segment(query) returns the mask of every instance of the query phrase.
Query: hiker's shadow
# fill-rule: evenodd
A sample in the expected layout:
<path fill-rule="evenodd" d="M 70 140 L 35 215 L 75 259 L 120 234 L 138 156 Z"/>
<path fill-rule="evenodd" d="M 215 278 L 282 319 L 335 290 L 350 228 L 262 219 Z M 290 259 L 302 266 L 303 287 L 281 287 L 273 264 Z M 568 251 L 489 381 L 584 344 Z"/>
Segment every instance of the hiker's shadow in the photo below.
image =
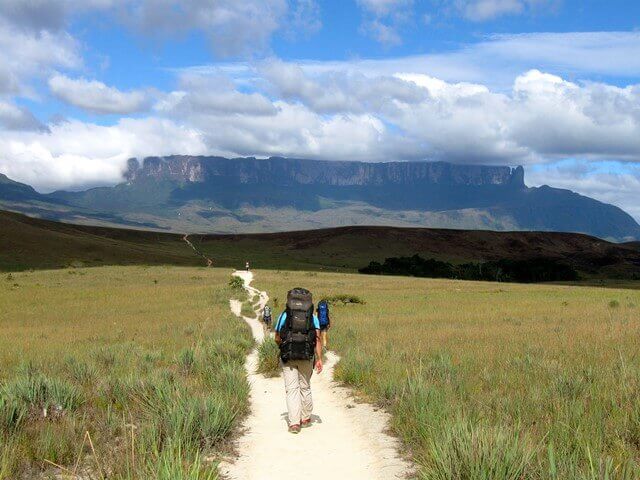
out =
<path fill-rule="evenodd" d="M 312 425 L 313 424 L 321 424 L 323 423 L 322 419 L 319 415 L 313 414 L 310 417 Z M 281 414 L 281 418 L 288 426 L 288 412 L 284 412 L 282 413 Z"/>

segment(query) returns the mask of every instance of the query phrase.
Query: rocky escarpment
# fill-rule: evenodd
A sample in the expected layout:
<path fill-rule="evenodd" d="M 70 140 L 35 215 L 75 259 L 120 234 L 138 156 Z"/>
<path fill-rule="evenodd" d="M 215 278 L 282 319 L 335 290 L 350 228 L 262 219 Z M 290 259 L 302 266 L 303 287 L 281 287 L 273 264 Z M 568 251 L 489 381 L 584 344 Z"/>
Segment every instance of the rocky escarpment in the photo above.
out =
<path fill-rule="evenodd" d="M 184 183 L 204 183 L 223 179 L 228 182 L 243 184 L 285 184 L 343 186 L 375 186 L 396 185 L 400 186 L 433 185 L 466 186 L 509 186 L 524 189 L 524 171 L 522 167 L 513 168 L 500 166 L 458 165 L 441 162 L 399 162 L 377 163 L 304 160 L 273 157 L 268 159 L 244 158 L 230 159 L 219 157 L 171 156 L 167 157 L 147 157 L 140 163 L 135 159 L 130 159 L 125 176 L 127 182 L 132 183 L 145 179 L 168 180 Z"/>
<path fill-rule="evenodd" d="M 620 208 L 566 190 L 549 187 L 527 187 L 524 182 L 524 169 L 500 166 L 460 165 L 437 162 L 399 162 L 377 163 L 305 160 L 275 157 L 267 159 L 178 156 L 130 159 L 125 174 L 126 182 L 110 187 L 99 187 L 80 192 L 57 192 L 41 196 L 26 186 L 0 178 L 0 206 L 56 219 L 74 218 L 93 219 L 119 225 L 132 225 L 186 232 L 263 232 L 351 225 L 373 225 L 505 230 L 526 230 L 587 233 L 601 238 L 625 241 L 640 239 L 640 225 Z"/>

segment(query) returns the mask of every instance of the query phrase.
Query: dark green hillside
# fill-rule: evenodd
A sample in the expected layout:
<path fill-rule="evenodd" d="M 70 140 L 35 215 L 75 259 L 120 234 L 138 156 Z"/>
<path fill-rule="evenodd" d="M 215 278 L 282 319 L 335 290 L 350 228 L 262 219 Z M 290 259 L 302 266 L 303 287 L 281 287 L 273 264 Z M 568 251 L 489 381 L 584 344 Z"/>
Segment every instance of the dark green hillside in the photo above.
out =
<path fill-rule="evenodd" d="M 345 227 L 340 228 L 264 234 L 212 235 L 190 235 L 189 239 L 198 250 L 211 259 L 215 267 L 240 267 L 248 259 L 255 269 L 356 271 L 373 261 L 381 262 L 390 257 L 408 257 L 417 254 L 424 258 L 431 258 L 456 264 L 547 259 L 564 263 L 577 270 L 582 278 L 640 278 L 640 249 L 607 242 L 587 235 L 543 232 L 506 232 L 384 227 Z M 136 230 L 73 225 L 31 218 L 20 214 L 0 211 L 0 270 L 11 271 L 28 269 L 61 268 L 72 266 L 129 265 L 133 264 L 204 265 L 204 261 L 183 239 L 183 235 Z"/>
<path fill-rule="evenodd" d="M 17 213 L 0 211 L 0 270 L 11 271 L 35 269 L 62 268 L 75 265 L 80 266 L 119 265 L 148 264 L 201 265 L 202 261 L 187 246 L 180 235 L 166 234 L 133 230 L 78 226 L 31 218 Z"/>

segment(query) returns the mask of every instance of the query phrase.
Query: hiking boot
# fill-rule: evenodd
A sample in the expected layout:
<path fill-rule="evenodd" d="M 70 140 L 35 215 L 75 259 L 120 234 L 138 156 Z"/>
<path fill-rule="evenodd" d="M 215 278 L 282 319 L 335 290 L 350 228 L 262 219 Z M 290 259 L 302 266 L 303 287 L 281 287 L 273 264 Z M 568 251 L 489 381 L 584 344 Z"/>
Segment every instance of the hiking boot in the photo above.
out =
<path fill-rule="evenodd" d="M 301 428 L 307 428 L 311 426 L 312 424 L 311 419 L 301 420 Z"/>
<path fill-rule="evenodd" d="M 297 434 L 300 433 L 301 429 L 300 425 L 299 424 L 295 424 L 290 426 L 289 425 L 288 431 L 293 434 Z"/>

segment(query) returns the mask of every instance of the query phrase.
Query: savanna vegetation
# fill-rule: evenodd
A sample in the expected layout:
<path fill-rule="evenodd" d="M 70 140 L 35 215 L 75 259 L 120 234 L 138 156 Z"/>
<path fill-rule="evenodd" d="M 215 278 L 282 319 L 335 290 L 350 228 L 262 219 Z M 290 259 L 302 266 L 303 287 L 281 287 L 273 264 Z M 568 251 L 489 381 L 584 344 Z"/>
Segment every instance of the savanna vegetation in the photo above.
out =
<path fill-rule="evenodd" d="M 359 273 L 382 275 L 398 275 L 433 278 L 444 278 L 466 280 L 478 280 L 502 282 L 534 283 L 543 282 L 574 281 L 579 279 L 578 271 L 563 261 L 549 258 L 533 258 L 520 260 L 502 259 L 496 261 L 476 263 L 471 262 L 455 265 L 449 262 L 440 261 L 432 258 L 426 260 L 417 254 L 410 257 L 389 257 L 382 263 L 371 261 L 368 266 L 359 269 Z"/>
<path fill-rule="evenodd" d="M 4 274 L 0 284 L 0 479 L 27 479 L 48 478 L 55 473 L 72 478 L 111 479 L 217 479 L 217 460 L 229 433 L 246 410 L 248 391 L 243 364 L 252 342 L 247 326 L 230 314 L 228 300 L 242 294 L 228 285 L 230 271 L 199 268 L 165 267 L 106 267 Z"/>
<path fill-rule="evenodd" d="M 403 440 L 419 466 L 419 477 L 425 480 L 503 480 L 542 479 L 575 480 L 640 479 L 640 292 L 636 290 L 546 285 L 532 285 L 321 273 L 260 271 L 254 286 L 267 290 L 275 306 L 283 304 L 287 289 L 297 285 L 311 289 L 315 298 L 350 297 L 361 299 L 357 303 L 333 303 L 330 347 L 343 357 L 336 370 L 337 379 L 354 388 L 362 397 L 386 407 L 392 415 L 392 429 Z"/>

